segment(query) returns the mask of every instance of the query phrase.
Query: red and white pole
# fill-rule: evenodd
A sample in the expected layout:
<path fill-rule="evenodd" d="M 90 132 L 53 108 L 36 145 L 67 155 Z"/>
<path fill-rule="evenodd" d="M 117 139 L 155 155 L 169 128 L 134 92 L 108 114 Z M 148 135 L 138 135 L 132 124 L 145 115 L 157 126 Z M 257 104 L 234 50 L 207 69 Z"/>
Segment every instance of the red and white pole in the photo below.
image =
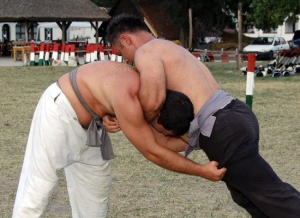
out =
<path fill-rule="evenodd" d="M 62 43 L 61 49 L 60 60 L 64 61 L 65 47 L 67 45 L 63 44 Z"/>
<path fill-rule="evenodd" d="M 35 66 L 35 44 L 33 43 L 31 43 L 30 48 L 30 66 Z"/>
<path fill-rule="evenodd" d="M 46 44 L 46 48 L 45 51 L 46 49 L 45 56 L 45 66 L 49 66 L 50 52 L 50 44 Z"/>
<path fill-rule="evenodd" d="M 100 61 L 105 60 L 104 51 L 104 49 L 102 45 L 100 43 L 99 48 L 100 54 L 100 58 L 98 59 L 102 60 Z"/>
<path fill-rule="evenodd" d="M 98 61 L 98 49 L 96 44 L 93 45 L 94 49 L 93 53 L 95 54 L 93 54 L 94 60 L 94 61 Z"/>
<path fill-rule="evenodd" d="M 40 44 L 39 59 L 38 66 L 43 66 L 44 64 L 44 56 L 45 52 L 44 54 L 45 47 L 45 44 L 43 43 Z"/>
<path fill-rule="evenodd" d="M 69 52 L 69 46 L 67 43 L 65 46 L 64 52 L 65 50 L 64 57 L 64 61 L 68 66 Z"/>
<path fill-rule="evenodd" d="M 59 44 L 55 43 L 53 46 L 53 47 L 52 62 L 54 60 L 58 60 L 58 54 L 59 48 Z"/>
<path fill-rule="evenodd" d="M 116 51 L 112 49 L 111 54 L 111 59 L 109 60 L 113 61 L 116 61 L 117 55 L 116 56 Z"/>
<path fill-rule="evenodd" d="M 90 44 L 87 44 L 86 47 L 86 54 L 85 61 L 86 65 L 88 63 L 90 63 L 91 59 L 91 51 Z"/>
<path fill-rule="evenodd" d="M 96 45 L 94 44 L 89 44 L 90 46 L 90 51 L 91 57 L 90 62 L 94 62 L 96 58 L 95 52 L 96 48 Z"/>
<path fill-rule="evenodd" d="M 254 79 L 255 73 L 254 75 L 255 69 L 255 64 L 256 58 L 255 54 L 248 54 L 248 63 L 247 74 L 246 91 L 246 103 L 251 109 L 252 107 L 253 96 L 254 86 Z"/>

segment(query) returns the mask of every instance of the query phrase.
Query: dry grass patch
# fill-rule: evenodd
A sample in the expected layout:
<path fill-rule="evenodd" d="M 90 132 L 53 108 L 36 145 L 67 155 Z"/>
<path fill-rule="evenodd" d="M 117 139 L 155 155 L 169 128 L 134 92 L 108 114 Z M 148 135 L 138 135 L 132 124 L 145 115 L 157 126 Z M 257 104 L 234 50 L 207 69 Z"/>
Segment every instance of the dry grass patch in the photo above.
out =
<path fill-rule="evenodd" d="M 113 187 L 109 205 L 108 217 L 113 218 L 127 217 L 160 218 L 175 218 L 240 217 L 250 217 L 243 209 L 234 204 L 226 187 L 222 182 L 213 183 L 197 177 L 173 173 L 158 167 L 145 159 L 128 141 L 121 132 L 111 135 L 116 157 L 112 162 L 113 178 Z M 12 210 L 22 163 L 31 120 L 35 107 L 43 91 L 63 74 L 71 70 L 67 67 L 1 67 L 0 72 L 1 99 L 0 108 L 0 168 L 1 172 L 0 185 L 0 217 L 11 217 Z M 261 136 L 260 147 L 261 153 L 283 180 L 290 183 L 300 191 L 299 169 L 300 141 L 299 137 L 300 133 L 299 112 L 300 74 L 289 78 L 274 79 L 270 77 L 260 78 L 255 78 L 256 86 L 254 93 L 253 108 L 260 122 Z M 206 63 L 219 83 L 221 88 L 244 101 L 245 95 L 246 77 L 236 68 L 236 64 L 212 63 Z M 60 181 L 53 195 L 44 217 L 71 217 L 71 212 L 68 200 L 63 170 L 59 171 Z M 195 151 L 188 157 L 204 165 L 208 160 L 202 151 Z"/>

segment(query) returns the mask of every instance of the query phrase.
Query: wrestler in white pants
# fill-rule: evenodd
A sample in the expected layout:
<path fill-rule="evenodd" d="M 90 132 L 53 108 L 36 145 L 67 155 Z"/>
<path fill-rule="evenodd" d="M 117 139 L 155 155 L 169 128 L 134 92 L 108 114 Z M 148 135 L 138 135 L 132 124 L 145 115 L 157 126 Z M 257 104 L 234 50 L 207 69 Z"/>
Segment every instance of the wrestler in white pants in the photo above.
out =
<path fill-rule="evenodd" d="M 101 151 L 99 147 L 89 147 L 85 145 L 87 138 L 86 130 L 79 123 L 76 114 L 68 100 L 56 84 L 52 84 L 43 94 L 38 104 L 34 114 L 29 135 L 20 179 L 13 212 L 13 218 L 30 218 L 41 217 L 47 205 L 57 183 L 58 179 L 56 172 L 59 169 L 64 168 L 67 182 L 67 186 L 70 202 L 72 209 L 72 217 L 77 218 L 93 218 L 106 217 L 108 200 L 110 193 L 112 181 L 110 162 L 102 159 Z"/>

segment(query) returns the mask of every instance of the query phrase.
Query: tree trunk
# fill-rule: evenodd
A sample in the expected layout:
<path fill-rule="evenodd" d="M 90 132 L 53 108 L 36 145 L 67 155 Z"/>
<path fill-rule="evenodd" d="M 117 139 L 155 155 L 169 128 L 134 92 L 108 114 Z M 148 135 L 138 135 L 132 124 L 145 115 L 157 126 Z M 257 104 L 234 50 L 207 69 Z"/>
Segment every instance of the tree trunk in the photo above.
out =
<path fill-rule="evenodd" d="M 190 7 L 189 12 L 189 48 L 192 48 L 192 43 L 193 33 L 192 18 L 192 10 Z"/>
<path fill-rule="evenodd" d="M 238 5 L 238 29 L 239 27 L 238 36 L 238 56 L 237 65 L 237 69 L 240 69 L 241 64 L 241 60 L 242 44 L 242 37 L 243 33 L 242 22 L 242 5 L 241 1 Z"/>

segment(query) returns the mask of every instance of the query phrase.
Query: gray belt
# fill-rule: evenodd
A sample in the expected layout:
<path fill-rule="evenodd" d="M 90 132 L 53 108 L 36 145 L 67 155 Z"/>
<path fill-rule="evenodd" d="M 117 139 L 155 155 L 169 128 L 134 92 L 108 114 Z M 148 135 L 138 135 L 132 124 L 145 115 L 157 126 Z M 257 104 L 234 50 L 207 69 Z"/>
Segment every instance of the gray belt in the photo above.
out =
<path fill-rule="evenodd" d="M 86 145 L 92 147 L 100 147 L 102 155 L 103 160 L 109 160 L 114 158 L 114 154 L 110 138 L 105 128 L 103 128 L 102 121 L 102 119 L 92 111 L 84 100 L 80 92 L 79 91 L 76 80 L 76 76 L 78 68 L 77 68 L 71 72 L 70 73 L 70 81 L 73 88 L 77 96 L 81 103 L 84 107 L 90 114 L 92 117 L 92 119 L 87 131 L 87 140 Z M 100 133 L 102 130 L 102 134 Z"/>
<path fill-rule="evenodd" d="M 187 134 L 189 138 L 189 145 L 187 148 L 185 152 L 185 156 L 187 157 L 193 150 L 200 150 L 201 148 L 199 139 L 200 133 L 208 137 L 210 137 L 216 118 L 216 117 L 211 115 L 217 112 L 217 111 L 225 106 L 233 100 L 233 97 L 228 93 L 220 89 L 218 91 L 214 93 L 208 101 L 207 101 L 196 115 L 194 119 L 191 123 L 189 130 Z"/>

